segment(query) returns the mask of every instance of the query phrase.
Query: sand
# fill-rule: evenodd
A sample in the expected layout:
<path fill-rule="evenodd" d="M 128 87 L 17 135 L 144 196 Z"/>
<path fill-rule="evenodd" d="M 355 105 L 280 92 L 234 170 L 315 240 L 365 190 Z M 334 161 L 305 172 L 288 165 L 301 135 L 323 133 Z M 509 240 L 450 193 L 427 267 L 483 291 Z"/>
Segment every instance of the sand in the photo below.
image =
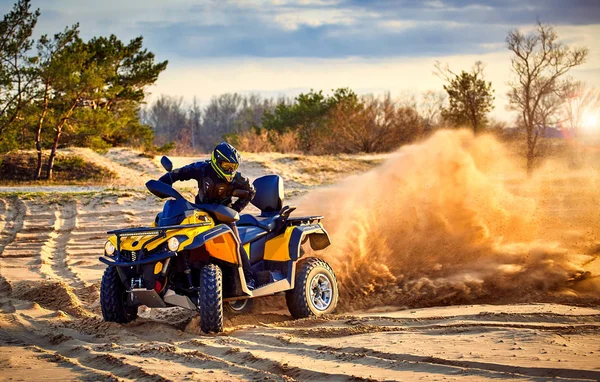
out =
<path fill-rule="evenodd" d="M 102 322 L 99 306 L 99 281 L 105 267 L 98 260 L 109 229 L 147 224 L 161 208 L 161 201 L 141 190 L 113 189 L 84 194 L 45 192 L 29 194 L 0 193 L 0 380 L 67 380 L 228 381 L 249 380 L 284 381 L 325 380 L 330 381 L 393 380 L 600 380 L 600 307 L 594 299 L 568 299 L 568 304 L 536 303 L 471 304 L 419 309 L 380 305 L 367 310 L 347 310 L 319 319 L 291 320 L 280 295 L 258 305 L 252 315 L 226 317 L 225 332 L 218 335 L 204 335 L 199 332 L 197 314 L 177 308 L 165 310 L 140 309 L 140 319 L 125 325 Z M 109 158 L 138 173 L 140 179 L 160 174 L 160 170 L 146 168 L 148 162 L 136 163 L 140 158 L 125 151 Z M 271 171 L 269 167 L 256 165 L 247 171 L 252 178 Z M 315 186 L 299 182 L 307 193 Z M 193 159 L 178 158 L 175 163 L 182 164 Z"/>

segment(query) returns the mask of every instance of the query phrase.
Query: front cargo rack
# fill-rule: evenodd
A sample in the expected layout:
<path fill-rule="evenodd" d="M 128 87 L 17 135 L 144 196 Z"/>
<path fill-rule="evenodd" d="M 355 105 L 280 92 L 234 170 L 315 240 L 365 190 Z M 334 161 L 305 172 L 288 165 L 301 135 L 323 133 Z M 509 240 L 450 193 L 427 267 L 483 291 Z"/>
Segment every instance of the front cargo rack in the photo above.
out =
<path fill-rule="evenodd" d="M 116 236 L 117 240 L 117 244 L 116 248 L 118 254 L 120 252 L 121 237 L 142 236 L 156 236 L 143 244 L 142 248 L 140 250 L 140 254 L 141 256 L 146 246 L 150 243 L 166 236 L 166 231 L 180 229 L 202 227 L 211 225 L 210 221 L 201 223 L 182 225 L 175 225 L 152 227 L 139 227 L 108 231 L 107 234 Z"/>
<path fill-rule="evenodd" d="M 109 231 L 106 233 L 110 235 L 115 235 L 119 237 L 135 236 L 139 236 L 156 235 L 163 233 L 169 230 L 191 228 L 207 226 L 211 224 L 210 222 L 205 222 L 201 223 L 184 225 L 171 225 L 167 226 L 147 227 L 137 227 L 117 230 Z"/>

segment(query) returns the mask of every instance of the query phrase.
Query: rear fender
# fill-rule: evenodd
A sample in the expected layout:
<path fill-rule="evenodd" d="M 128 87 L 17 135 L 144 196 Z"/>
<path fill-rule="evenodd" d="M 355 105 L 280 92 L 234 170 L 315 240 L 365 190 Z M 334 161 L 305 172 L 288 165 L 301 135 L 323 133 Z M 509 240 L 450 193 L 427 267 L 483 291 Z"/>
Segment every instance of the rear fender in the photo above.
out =
<path fill-rule="evenodd" d="M 300 250 L 302 243 L 309 239 L 312 250 L 322 250 L 330 245 L 330 241 L 328 233 L 320 223 L 305 225 L 295 226 L 290 238 L 289 247 L 290 260 L 288 264 L 288 274 L 287 279 L 292 290 L 295 286 L 295 279 L 297 260 L 301 257 Z"/>
<path fill-rule="evenodd" d="M 265 245 L 264 260 L 271 261 L 277 261 L 282 262 L 291 260 L 294 261 L 298 260 L 300 256 L 300 248 L 303 242 L 310 239 L 311 248 L 315 250 L 320 250 L 325 248 L 331 244 L 327 233 L 320 223 L 313 224 L 287 227 L 284 233 L 267 241 Z"/>
<path fill-rule="evenodd" d="M 322 250 L 329 246 L 331 242 L 328 234 L 320 222 L 315 224 L 303 225 L 294 227 L 289 244 L 290 259 L 295 261 L 300 258 L 300 248 L 303 242 L 307 239 L 310 241 L 310 245 L 313 250 Z"/>

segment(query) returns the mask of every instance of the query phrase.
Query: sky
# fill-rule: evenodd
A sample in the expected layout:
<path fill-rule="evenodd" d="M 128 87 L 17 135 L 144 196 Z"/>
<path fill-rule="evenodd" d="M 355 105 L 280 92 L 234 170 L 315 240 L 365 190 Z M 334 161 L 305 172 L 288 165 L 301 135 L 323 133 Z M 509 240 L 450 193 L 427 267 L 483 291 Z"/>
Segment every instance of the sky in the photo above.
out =
<path fill-rule="evenodd" d="M 509 122 L 513 115 L 506 111 L 508 83 L 511 79 L 510 54 L 505 43 L 507 32 L 515 28 L 531 32 L 537 20 L 554 25 L 562 41 L 571 45 L 585 45 L 591 50 L 587 62 L 570 73 L 574 77 L 600 89 L 600 41 L 594 37 L 600 35 L 600 0 L 432 0 L 428 1 L 406 0 L 205 0 L 32 0 L 33 7 L 40 8 L 41 14 L 36 34 L 53 34 L 79 21 L 83 38 L 114 34 L 124 41 L 142 35 L 147 48 L 156 54 L 158 60 L 169 60 L 168 68 L 150 90 L 153 97 L 163 94 L 182 97 L 189 102 L 195 96 L 204 104 L 216 95 L 229 92 L 259 93 L 265 96 L 293 96 L 311 89 L 329 90 L 348 86 L 360 94 L 389 92 L 397 98 L 430 90 L 442 91 L 443 81 L 434 74 L 434 62 L 447 63 L 453 71 L 467 70 L 478 60 L 486 64 L 485 74 L 495 90 L 495 109 L 492 116 Z M 12 7 L 13 1 L 0 0 L 0 10 L 5 13 Z"/>

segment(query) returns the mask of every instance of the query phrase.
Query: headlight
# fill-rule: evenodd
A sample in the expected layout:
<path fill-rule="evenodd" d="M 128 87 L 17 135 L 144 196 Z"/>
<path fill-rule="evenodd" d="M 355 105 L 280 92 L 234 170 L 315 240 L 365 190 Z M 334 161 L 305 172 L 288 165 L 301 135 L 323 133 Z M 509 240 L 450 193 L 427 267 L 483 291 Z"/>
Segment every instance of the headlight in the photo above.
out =
<path fill-rule="evenodd" d="M 109 241 L 108 240 L 105 244 L 104 249 L 106 255 L 109 256 L 113 256 L 115 252 L 115 248 L 113 244 Z"/>
<path fill-rule="evenodd" d="M 179 240 L 175 237 L 173 237 L 168 240 L 168 247 L 170 251 L 177 251 L 179 247 Z"/>

